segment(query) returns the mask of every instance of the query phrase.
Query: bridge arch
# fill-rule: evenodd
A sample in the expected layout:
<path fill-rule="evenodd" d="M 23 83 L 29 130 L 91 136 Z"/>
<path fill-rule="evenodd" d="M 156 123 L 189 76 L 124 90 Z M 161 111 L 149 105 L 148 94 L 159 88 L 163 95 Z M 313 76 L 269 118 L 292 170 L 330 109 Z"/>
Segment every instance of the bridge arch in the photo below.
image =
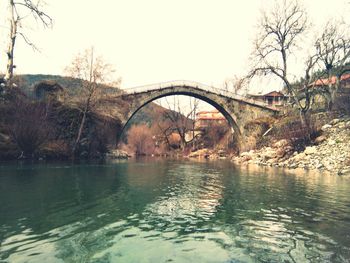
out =
<path fill-rule="evenodd" d="M 151 98 L 150 98 L 134 108 L 127 118 L 127 120 L 124 125 L 121 134 L 123 133 L 124 129 L 135 115 L 145 106 L 150 103 L 158 99 L 174 95 L 183 95 L 193 97 L 201 100 L 206 102 L 218 110 L 226 119 L 228 123 L 231 128 L 232 132 L 239 134 L 241 133 L 239 128 L 237 124 L 236 123 L 236 118 L 233 114 L 228 112 L 223 105 L 221 105 L 213 100 L 199 94 L 187 91 L 188 92 L 182 91 L 176 91 L 170 92 L 171 91 L 167 92 L 167 93 L 155 96 Z"/>
<path fill-rule="evenodd" d="M 137 112 L 146 105 L 155 100 L 172 95 L 185 95 L 197 98 L 206 102 L 214 107 L 223 114 L 231 128 L 232 132 L 237 136 L 239 141 L 245 137 L 245 126 L 248 122 L 266 115 L 274 115 L 279 112 L 274 108 L 269 107 L 264 104 L 230 92 L 226 90 L 218 89 L 210 86 L 195 82 L 187 81 L 171 81 L 173 82 L 168 82 L 156 84 L 125 90 L 123 94 L 119 95 L 123 101 L 129 105 L 129 110 L 123 115 L 122 124 L 123 127 L 118 139 L 119 140 L 126 126 Z"/>

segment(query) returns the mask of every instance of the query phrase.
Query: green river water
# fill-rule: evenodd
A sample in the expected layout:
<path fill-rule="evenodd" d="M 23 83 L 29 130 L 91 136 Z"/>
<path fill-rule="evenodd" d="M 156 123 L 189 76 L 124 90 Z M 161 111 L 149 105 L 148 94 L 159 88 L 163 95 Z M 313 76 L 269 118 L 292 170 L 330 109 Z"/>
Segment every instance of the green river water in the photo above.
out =
<path fill-rule="evenodd" d="M 310 173 L 289 173 L 280 169 L 254 168 L 239 168 L 228 162 L 198 162 L 166 160 L 142 160 L 97 164 L 18 164 L 0 163 L 0 262 L 196 262 L 350 262 L 350 178 Z"/>

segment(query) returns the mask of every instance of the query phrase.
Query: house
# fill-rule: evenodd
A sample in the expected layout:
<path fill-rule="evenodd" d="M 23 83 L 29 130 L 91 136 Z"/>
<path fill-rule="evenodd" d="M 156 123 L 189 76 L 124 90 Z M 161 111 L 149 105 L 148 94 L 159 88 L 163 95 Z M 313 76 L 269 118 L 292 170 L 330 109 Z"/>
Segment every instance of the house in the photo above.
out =
<path fill-rule="evenodd" d="M 282 92 L 278 91 L 271 91 L 271 92 L 264 94 L 252 95 L 248 95 L 250 98 L 263 103 L 270 106 L 281 107 L 285 105 L 288 100 L 288 96 L 284 95 Z"/>
<path fill-rule="evenodd" d="M 227 125 L 227 121 L 225 117 L 217 110 L 213 110 L 209 111 L 201 111 L 196 114 L 195 126 L 195 130 L 200 130 L 209 127 L 213 125 Z"/>

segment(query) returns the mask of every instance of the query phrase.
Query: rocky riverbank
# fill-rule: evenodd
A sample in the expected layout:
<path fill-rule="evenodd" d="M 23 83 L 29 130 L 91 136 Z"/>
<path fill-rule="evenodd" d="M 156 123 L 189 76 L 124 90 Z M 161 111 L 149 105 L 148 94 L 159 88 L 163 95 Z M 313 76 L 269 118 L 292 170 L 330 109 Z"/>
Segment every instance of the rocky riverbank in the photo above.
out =
<path fill-rule="evenodd" d="M 211 149 L 204 148 L 206 149 L 202 149 L 192 152 L 186 156 L 184 157 L 187 158 L 193 158 L 202 159 L 200 158 L 206 159 L 210 159 L 214 160 L 221 159 L 227 159 L 229 155 L 228 154 L 225 150 L 221 149 L 217 150 Z"/>
<path fill-rule="evenodd" d="M 311 145 L 307 146 L 304 151 L 296 152 L 291 141 L 285 140 L 276 141 L 271 147 L 264 147 L 260 149 L 242 153 L 238 156 L 232 158 L 233 161 L 240 164 L 256 164 L 266 166 L 274 166 L 292 169 L 301 168 L 311 170 L 317 170 L 326 171 L 333 174 L 344 175 L 350 175 L 350 116 L 334 119 L 327 124 L 323 125 L 321 129 L 321 135 L 314 140 Z"/>

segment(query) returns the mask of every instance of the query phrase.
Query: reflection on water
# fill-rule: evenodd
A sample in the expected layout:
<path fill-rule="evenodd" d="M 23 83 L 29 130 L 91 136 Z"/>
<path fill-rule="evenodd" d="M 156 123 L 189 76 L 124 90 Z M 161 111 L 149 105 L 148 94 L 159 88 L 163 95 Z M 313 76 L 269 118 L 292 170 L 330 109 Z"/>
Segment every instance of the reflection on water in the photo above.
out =
<path fill-rule="evenodd" d="M 0 170 L 0 262 L 348 262 L 350 255 L 350 178 L 314 174 L 288 174 L 280 169 L 250 167 L 238 168 L 226 162 L 199 163 L 180 161 L 140 161 L 136 162 L 121 162 L 96 165 L 1 165 Z"/>

